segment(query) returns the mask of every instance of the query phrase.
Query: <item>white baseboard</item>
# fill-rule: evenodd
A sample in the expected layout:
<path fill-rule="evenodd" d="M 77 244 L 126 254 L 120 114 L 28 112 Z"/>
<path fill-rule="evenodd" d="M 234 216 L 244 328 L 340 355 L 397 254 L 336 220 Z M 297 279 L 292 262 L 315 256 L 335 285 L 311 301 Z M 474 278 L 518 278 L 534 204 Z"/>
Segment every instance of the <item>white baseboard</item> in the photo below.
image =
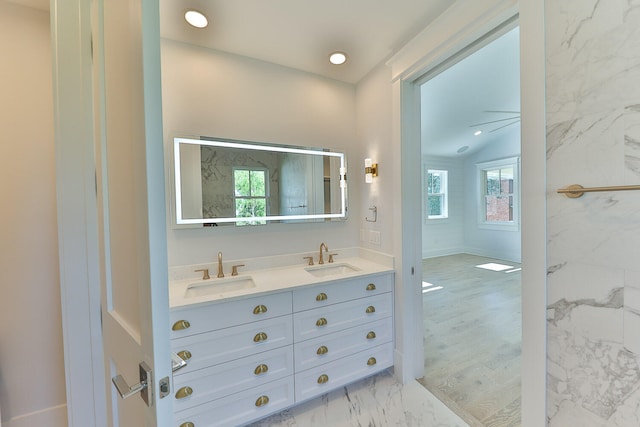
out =
<path fill-rule="evenodd" d="M 1 422 L 2 427 L 32 427 L 36 426 L 41 427 L 67 427 L 67 404 L 61 405 L 44 409 L 27 414 L 17 416 L 3 422 Z"/>

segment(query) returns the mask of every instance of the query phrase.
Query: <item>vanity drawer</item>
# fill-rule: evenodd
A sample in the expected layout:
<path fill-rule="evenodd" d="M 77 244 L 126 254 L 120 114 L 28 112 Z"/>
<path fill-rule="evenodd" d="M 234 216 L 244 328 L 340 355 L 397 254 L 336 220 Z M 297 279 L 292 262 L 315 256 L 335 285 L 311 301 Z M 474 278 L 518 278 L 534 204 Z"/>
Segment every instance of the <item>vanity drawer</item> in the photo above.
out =
<path fill-rule="evenodd" d="M 282 316 L 261 321 L 245 324 L 205 333 L 171 340 L 171 348 L 173 352 L 178 354 L 187 361 L 187 365 L 174 374 L 175 378 L 193 371 L 260 352 L 270 350 L 292 344 L 293 340 L 292 316 Z M 188 352 L 187 356 L 192 356 L 189 358 L 184 357 L 184 352 Z"/>
<path fill-rule="evenodd" d="M 386 318 L 364 325 L 347 329 L 317 338 L 294 344 L 295 366 L 296 372 L 308 369 L 331 362 L 349 355 L 392 341 L 392 318 Z"/>
<path fill-rule="evenodd" d="M 392 293 L 386 293 L 371 297 L 335 304 L 325 307 L 294 313 L 294 343 L 314 338 L 344 329 L 353 327 L 381 319 L 391 317 L 393 305 Z"/>
<path fill-rule="evenodd" d="M 362 298 L 383 293 L 390 292 L 393 287 L 393 273 L 385 273 L 379 275 L 336 281 L 296 290 L 293 291 L 293 308 L 294 312 L 306 310 L 355 299 Z"/>
<path fill-rule="evenodd" d="M 188 422 L 193 423 L 194 427 L 208 427 L 239 426 L 266 416 L 291 406 L 294 402 L 294 385 L 293 376 L 285 378 L 264 384 L 247 391 L 234 394 L 183 411 L 175 412 L 175 427 L 182 427 Z"/>
<path fill-rule="evenodd" d="M 171 339 L 183 337 L 242 324 L 271 318 L 292 313 L 292 297 L 290 291 L 231 301 L 224 301 L 198 306 L 194 308 L 188 307 L 177 309 L 170 311 L 170 317 Z"/>
<path fill-rule="evenodd" d="M 174 377 L 174 410 L 179 411 L 246 390 L 251 389 L 269 382 L 293 375 L 293 354 L 291 346 L 287 346 L 255 355 L 221 364 L 208 368 Z"/>
<path fill-rule="evenodd" d="M 393 343 L 387 343 L 315 368 L 296 374 L 295 381 L 295 391 L 296 403 L 316 396 L 321 395 L 336 388 L 366 377 L 383 370 L 393 365 Z"/>

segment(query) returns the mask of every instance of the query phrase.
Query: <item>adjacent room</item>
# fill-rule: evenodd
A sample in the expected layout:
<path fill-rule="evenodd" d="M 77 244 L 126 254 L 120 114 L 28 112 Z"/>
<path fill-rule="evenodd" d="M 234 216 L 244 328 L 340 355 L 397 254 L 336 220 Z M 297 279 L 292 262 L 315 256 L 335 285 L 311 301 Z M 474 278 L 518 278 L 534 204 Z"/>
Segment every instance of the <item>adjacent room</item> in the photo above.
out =
<path fill-rule="evenodd" d="M 521 308 L 521 248 L 519 212 L 520 160 L 519 31 L 513 24 L 479 45 L 440 73 L 425 76 L 421 89 L 423 184 L 423 229 L 422 234 L 425 370 L 421 383 L 472 426 L 520 426 Z"/>

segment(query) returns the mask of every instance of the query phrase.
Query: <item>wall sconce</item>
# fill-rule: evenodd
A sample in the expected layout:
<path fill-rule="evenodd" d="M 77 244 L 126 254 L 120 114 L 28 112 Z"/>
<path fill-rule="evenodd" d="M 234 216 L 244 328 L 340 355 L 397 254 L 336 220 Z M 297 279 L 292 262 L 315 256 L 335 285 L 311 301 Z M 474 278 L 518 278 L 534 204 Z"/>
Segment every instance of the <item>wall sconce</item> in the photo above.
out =
<path fill-rule="evenodd" d="M 372 159 L 368 158 L 366 158 L 364 162 L 365 162 L 365 182 L 368 183 L 372 183 L 373 181 L 373 177 L 377 177 L 378 175 L 378 165 L 377 163 L 373 163 Z"/>

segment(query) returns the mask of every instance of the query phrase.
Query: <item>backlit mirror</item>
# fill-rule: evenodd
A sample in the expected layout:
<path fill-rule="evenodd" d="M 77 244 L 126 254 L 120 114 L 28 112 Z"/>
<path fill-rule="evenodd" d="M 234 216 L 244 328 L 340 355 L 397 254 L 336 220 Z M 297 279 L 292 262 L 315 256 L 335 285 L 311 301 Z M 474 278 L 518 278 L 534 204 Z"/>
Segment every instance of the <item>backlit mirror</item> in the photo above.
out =
<path fill-rule="evenodd" d="M 289 222 L 334 219 L 346 219 L 347 213 L 346 160 L 344 153 L 321 149 L 203 137 L 195 138 L 179 138 L 174 138 L 174 202 L 175 225 L 235 223 L 239 225 L 257 225 L 272 221 Z"/>

